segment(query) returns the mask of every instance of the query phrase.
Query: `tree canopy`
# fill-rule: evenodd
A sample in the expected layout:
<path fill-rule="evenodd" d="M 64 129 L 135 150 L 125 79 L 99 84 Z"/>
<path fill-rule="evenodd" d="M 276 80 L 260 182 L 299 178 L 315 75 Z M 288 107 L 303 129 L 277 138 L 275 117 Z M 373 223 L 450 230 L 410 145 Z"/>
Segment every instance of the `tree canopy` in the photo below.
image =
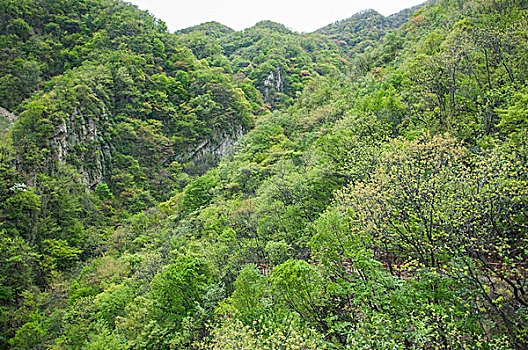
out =
<path fill-rule="evenodd" d="M 280 24 L 266 20 L 239 32 L 212 21 L 170 34 L 163 22 L 132 5 L 118 0 L 0 0 L 0 349 L 525 349 L 528 345 L 528 289 L 528 159 L 527 150 L 528 6 L 521 0 L 438 0 L 386 17 L 370 10 L 309 33 L 296 33 Z"/>

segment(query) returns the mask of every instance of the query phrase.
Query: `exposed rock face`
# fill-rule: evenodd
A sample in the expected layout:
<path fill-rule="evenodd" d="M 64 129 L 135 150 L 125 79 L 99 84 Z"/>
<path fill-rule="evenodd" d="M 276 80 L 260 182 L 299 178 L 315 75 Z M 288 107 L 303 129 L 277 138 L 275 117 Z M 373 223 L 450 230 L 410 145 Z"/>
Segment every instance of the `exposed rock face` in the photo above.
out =
<path fill-rule="evenodd" d="M 0 115 L 6 117 L 8 120 L 10 124 L 14 124 L 14 123 L 17 119 L 15 115 L 4 108 L 0 106 Z"/>
<path fill-rule="evenodd" d="M 264 101 L 271 102 L 272 98 L 273 98 L 272 93 L 276 91 L 277 92 L 282 92 L 283 88 L 283 79 L 281 75 L 281 70 L 279 66 L 275 75 L 272 70 L 263 83 L 265 88 L 264 95 Z"/>
<path fill-rule="evenodd" d="M 231 130 L 231 132 L 220 132 L 212 138 L 204 140 L 198 146 L 182 155 L 178 156 L 176 160 L 181 161 L 185 161 L 190 160 L 196 163 L 200 162 L 206 158 L 218 160 L 233 152 L 235 143 L 245 134 L 246 130 L 240 125 Z"/>
<path fill-rule="evenodd" d="M 82 177 L 86 187 L 93 188 L 99 183 L 104 181 L 111 172 L 112 162 L 112 155 L 115 151 L 115 147 L 111 144 L 110 138 L 105 131 L 105 123 L 109 123 L 106 114 L 99 117 L 88 117 L 76 109 L 70 117 L 58 125 L 50 141 L 51 145 L 55 152 L 53 156 L 56 161 L 75 165 Z M 190 148 L 185 152 L 176 156 L 175 160 L 182 162 L 191 161 L 204 171 L 224 157 L 233 151 L 235 143 L 247 132 L 241 124 L 219 132 L 212 137 L 206 139 L 194 147 Z"/>
<path fill-rule="evenodd" d="M 75 110 L 68 120 L 65 120 L 56 127 L 54 135 L 50 141 L 56 150 L 55 155 L 57 161 L 64 162 L 75 165 L 83 177 L 84 184 L 88 187 L 94 187 L 97 183 L 102 182 L 111 159 L 111 147 L 105 140 L 102 134 L 102 129 L 103 123 L 106 119 L 106 114 L 99 118 L 87 117 L 77 110 Z"/>

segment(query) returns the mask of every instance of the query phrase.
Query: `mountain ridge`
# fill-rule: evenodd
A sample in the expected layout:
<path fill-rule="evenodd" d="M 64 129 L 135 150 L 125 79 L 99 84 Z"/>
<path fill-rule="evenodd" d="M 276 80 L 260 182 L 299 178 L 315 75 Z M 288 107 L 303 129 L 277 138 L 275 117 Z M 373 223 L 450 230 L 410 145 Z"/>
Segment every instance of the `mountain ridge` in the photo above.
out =
<path fill-rule="evenodd" d="M 262 20 L 249 27 L 239 30 L 243 32 L 258 26 L 263 23 L 270 23 L 283 27 L 289 31 L 301 34 L 312 34 L 323 31 L 327 28 L 330 28 L 336 24 L 359 19 L 366 14 L 374 14 L 382 17 L 386 19 L 393 19 L 393 21 L 388 21 L 391 23 L 398 22 L 392 27 L 396 27 L 402 24 L 405 20 L 409 18 L 411 14 L 417 10 L 425 4 L 425 2 L 422 4 L 413 6 L 399 11 L 393 14 L 386 16 L 382 15 L 374 9 L 366 9 L 359 11 L 351 16 L 328 24 L 320 28 L 309 32 L 297 31 L 281 23 L 268 20 Z M 181 29 L 175 30 L 174 33 L 179 34 L 188 34 L 194 31 L 208 31 L 212 29 L 213 33 L 215 28 L 219 28 L 223 29 L 225 33 L 231 33 L 237 31 L 228 26 L 216 21 L 207 21 L 202 23 Z"/>

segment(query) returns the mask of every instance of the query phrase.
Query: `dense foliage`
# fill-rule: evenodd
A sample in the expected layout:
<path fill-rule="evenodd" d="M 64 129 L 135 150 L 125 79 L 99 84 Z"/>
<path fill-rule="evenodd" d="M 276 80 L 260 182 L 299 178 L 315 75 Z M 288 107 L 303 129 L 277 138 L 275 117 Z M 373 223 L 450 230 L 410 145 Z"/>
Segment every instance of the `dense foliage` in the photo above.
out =
<path fill-rule="evenodd" d="M 369 10 L 308 35 L 296 33 L 268 20 L 239 33 L 214 21 L 171 34 L 160 21 L 124 2 L 112 0 L 55 1 L 51 0 L 0 0 L 0 103 L 2 107 L 0 155 L 0 349 L 525 349 L 528 345 L 528 121 L 528 7 L 523 0 L 438 0 L 387 18 Z"/>
<path fill-rule="evenodd" d="M 299 34 L 292 31 L 280 24 L 269 21 L 263 21 L 250 28 L 237 32 L 231 31 L 215 23 L 207 23 L 181 31 L 182 39 L 186 46 L 190 48 L 197 57 L 206 59 L 213 66 L 218 66 L 233 73 L 238 80 L 245 81 L 251 81 L 253 86 L 260 92 L 263 100 L 267 107 L 282 108 L 292 105 L 296 96 L 303 88 L 305 84 L 315 76 L 334 76 L 346 70 L 348 62 L 343 50 L 340 50 L 334 41 L 325 36 L 313 34 Z"/>

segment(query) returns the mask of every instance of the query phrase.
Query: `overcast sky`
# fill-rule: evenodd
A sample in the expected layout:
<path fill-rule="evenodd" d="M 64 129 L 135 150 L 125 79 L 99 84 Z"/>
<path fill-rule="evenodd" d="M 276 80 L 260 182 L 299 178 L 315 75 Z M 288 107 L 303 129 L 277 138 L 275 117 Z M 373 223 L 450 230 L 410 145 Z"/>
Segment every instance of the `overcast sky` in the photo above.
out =
<path fill-rule="evenodd" d="M 269 20 L 283 24 L 296 31 L 303 32 L 310 32 L 341 19 L 345 19 L 364 9 L 372 8 L 386 16 L 407 8 L 424 2 L 425 0 L 319 0 L 261 0 L 257 1 L 247 0 L 127 0 L 148 11 L 166 23 L 170 31 L 173 31 L 210 21 L 217 21 L 234 29 L 239 30 L 247 28 L 262 20 Z"/>

